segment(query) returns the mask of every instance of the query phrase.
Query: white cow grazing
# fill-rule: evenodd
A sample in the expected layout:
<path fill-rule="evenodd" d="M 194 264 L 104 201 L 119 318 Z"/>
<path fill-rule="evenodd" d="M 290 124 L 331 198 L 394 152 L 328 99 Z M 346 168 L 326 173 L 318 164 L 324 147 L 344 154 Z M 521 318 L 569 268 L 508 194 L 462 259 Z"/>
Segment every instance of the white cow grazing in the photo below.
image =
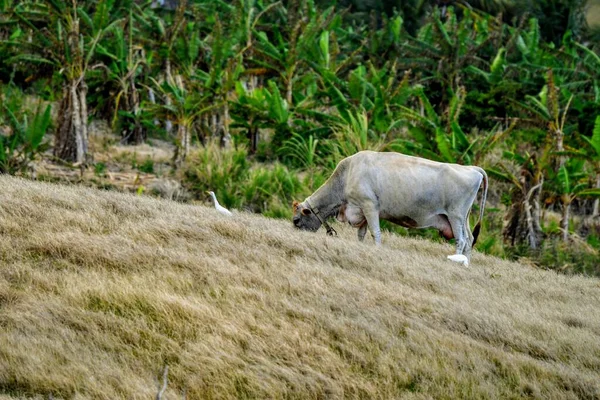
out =
<path fill-rule="evenodd" d="M 456 254 L 465 254 L 470 261 L 471 250 L 478 236 L 487 196 L 488 182 L 487 174 L 481 167 L 443 163 L 397 153 L 364 151 L 341 160 L 329 179 L 302 203 L 294 202 L 293 224 L 299 229 L 315 231 L 324 223 L 330 234 L 332 230 L 325 220 L 335 215 L 339 221 L 347 222 L 358 229 L 358 239 L 362 241 L 368 227 L 377 245 L 381 244 L 380 219 L 388 220 L 405 227 L 416 228 L 436 227 L 446 239 L 456 238 Z M 482 182 L 483 190 L 479 219 L 472 234 L 469 226 L 468 217 Z"/>

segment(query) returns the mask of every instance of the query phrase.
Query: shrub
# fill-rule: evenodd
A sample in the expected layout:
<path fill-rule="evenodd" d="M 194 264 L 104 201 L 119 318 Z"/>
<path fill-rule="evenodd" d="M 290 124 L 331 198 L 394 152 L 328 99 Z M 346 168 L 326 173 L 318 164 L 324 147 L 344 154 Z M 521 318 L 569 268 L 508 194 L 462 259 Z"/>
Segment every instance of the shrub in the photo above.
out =
<path fill-rule="evenodd" d="M 245 180 L 249 173 L 250 164 L 247 158 L 249 152 L 244 148 L 229 150 L 221 150 L 215 145 L 210 145 L 190 155 L 183 169 L 182 183 L 198 200 L 206 197 L 205 192 L 209 190 L 214 191 L 222 205 L 226 207 L 241 208 L 242 202 L 241 182 Z"/>
<path fill-rule="evenodd" d="M 557 238 L 553 238 L 545 241 L 539 260 L 541 265 L 549 269 L 571 274 L 576 273 L 592 276 L 600 276 L 600 267 L 598 266 L 599 252 L 586 242 L 572 235 L 569 243 L 565 243 Z"/>
<path fill-rule="evenodd" d="M 150 174 L 154 174 L 154 162 L 149 156 L 142 164 L 138 166 L 139 171 Z"/>
<path fill-rule="evenodd" d="M 291 209 L 290 205 L 294 199 L 302 198 L 308 194 L 309 188 L 298 176 L 279 163 L 271 164 L 256 164 L 251 168 L 246 149 L 226 150 L 220 149 L 216 146 L 209 146 L 191 155 L 183 170 L 182 180 L 185 187 L 198 199 L 206 199 L 205 191 L 211 190 L 215 192 L 220 203 L 226 207 L 248 210 L 252 212 L 259 212 L 272 217 L 291 217 Z"/>
<path fill-rule="evenodd" d="M 103 162 L 99 162 L 94 164 L 94 171 L 95 175 L 101 177 L 105 176 L 106 170 L 106 164 Z"/>
<path fill-rule="evenodd" d="M 291 204 L 293 200 L 306 191 L 296 174 L 291 172 L 284 166 L 280 164 L 275 164 L 272 166 L 260 166 L 252 170 L 249 175 L 247 180 L 243 185 L 243 193 L 246 206 L 251 208 L 253 211 L 265 214 L 266 216 L 291 218 Z"/>
<path fill-rule="evenodd" d="M 5 86 L 0 97 L 0 125 L 4 134 L 0 134 L 0 173 L 16 174 L 25 172 L 34 158 L 40 153 L 47 149 L 47 144 L 42 141 L 51 124 L 51 108 L 48 104 L 44 109 L 40 101 L 34 111 L 26 110 L 22 101 L 22 92 L 10 86 Z"/>

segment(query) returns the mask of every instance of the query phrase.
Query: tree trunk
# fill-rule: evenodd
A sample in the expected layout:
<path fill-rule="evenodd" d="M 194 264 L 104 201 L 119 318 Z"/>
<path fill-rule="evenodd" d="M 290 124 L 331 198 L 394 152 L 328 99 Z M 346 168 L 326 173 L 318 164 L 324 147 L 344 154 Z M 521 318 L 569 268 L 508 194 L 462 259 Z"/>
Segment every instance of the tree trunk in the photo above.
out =
<path fill-rule="evenodd" d="M 187 157 L 190 147 L 190 131 L 189 127 L 185 124 L 178 124 L 178 138 L 179 144 L 176 149 L 175 152 L 174 162 L 177 167 L 181 166 Z"/>
<path fill-rule="evenodd" d="M 217 112 L 213 112 L 211 115 L 211 140 L 213 143 L 217 143 L 220 133 L 220 127 L 219 116 Z"/>
<path fill-rule="evenodd" d="M 290 80 L 289 78 L 286 84 L 286 100 L 289 106 L 290 105 L 292 104 L 292 99 L 293 91 L 292 93 L 293 87 L 291 78 Z"/>
<path fill-rule="evenodd" d="M 569 225 L 570 209 L 571 199 L 567 195 L 563 195 L 562 208 L 562 217 L 560 223 L 561 226 L 562 240 L 567 243 L 569 236 Z"/>
<path fill-rule="evenodd" d="M 524 201 L 524 208 L 526 216 L 527 231 L 527 235 L 530 248 L 534 250 L 538 249 L 538 244 L 540 236 L 539 233 L 541 230 L 539 222 L 539 205 L 534 199 L 534 205 L 532 208 L 531 200 L 532 194 L 537 190 L 540 194 L 543 182 L 541 182 L 536 185 L 530 189 Z M 530 211 L 533 207 L 535 212 Z"/>
<path fill-rule="evenodd" d="M 259 137 L 259 130 L 258 128 L 251 125 L 248 129 L 247 132 L 247 139 L 248 139 L 250 143 L 250 147 L 249 151 L 251 155 L 252 154 L 256 153 L 258 145 Z"/>
<path fill-rule="evenodd" d="M 63 89 L 63 98 L 60 104 L 58 125 L 55 135 L 54 155 L 59 158 L 68 162 L 85 163 L 88 154 L 87 113 L 87 86 L 81 77 L 78 79 L 72 79 Z"/>
<path fill-rule="evenodd" d="M 151 104 L 155 105 L 156 103 L 156 99 L 154 91 L 150 88 L 148 88 L 148 94 Z M 157 118 L 154 118 L 153 123 L 156 127 L 160 123 Z"/>
<path fill-rule="evenodd" d="M 543 237 L 540 221 L 540 199 L 543 182 L 543 175 L 538 171 L 538 163 L 533 155 L 531 160 L 523 164 L 520 173 L 520 187 L 515 187 L 512 192 L 512 204 L 505 219 L 508 221 L 502 232 L 504 241 L 512 246 L 526 245 L 533 251 L 539 250 Z"/>
<path fill-rule="evenodd" d="M 169 59 L 167 58 L 165 62 L 165 71 L 167 82 L 174 82 L 171 71 L 171 64 Z M 168 136 L 171 134 L 173 127 L 172 121 L 166 119 L 165 124 L 165 129 Z M 169 106 L 173 103 L 172 102 L 170 96 L 166 96 L 166 105 Z"/>
<path fill-rule="evenodd" d="M 252 140 L 252 153 L 256 153 L 257 149 L 258 149 L 259 135 L 259 130 L 256 126 L 253 131 Z"/>
<path fill-rule="evenodd" d="M 87 85 L 83 79 L 82 79 L 80 83 L 79 98 L 80 102 L 81 126 L 82 148 L 82 162 L 84 161 L 88 153 L 89 140 L 88 133 L 88 126 L 87 124 L 88 120 L 87 99 L 87 93 L 88 89 Z"/>
<path fill-rule="evenodd" d="M 600 210 L 600 199 L 596 198 L 593 203 L 592 219 L 598 217 Z M 600 173 L 597 173 L 596 178 L 596 189 L 600 189 Z"/>
<path fill-rule="evenodd" d="M 543 232 L 541 225 L 542 218 L 541 211 L 541 206 L 540 208 L 542 191 L 544 180 L 543 175 L 540 174 L 537 192 L 535 197 L 533 199 L 533 212 L 532 217 L 536 234 Z"/>
<path fill-rule="evenodd" d="M 563 152 L 565 151 L 564 146 L 564 133 L 559 129 L 555 129 L 554 133 L 556 140 L 556 151 L 559 152 Z M 567 158 L 567 157 L 563 155 L 559 155 L 558 160 L 558 166 L 556 170 L 557 172 L 566 164 Z"/>
<path fill-rule="evenodd" d="M 229 130 L 229 121 L 230 117 L 229 112 L 229 106 L 226 99 L 224 104 L 223 111 L 223 128 L 221 140 L 221 145 L 223 148 L 227 148 L 230 146 L 231 142 L 231 136 Z"/>
<path fill-rule="evenodd" d="M 139 93 L 135 85 L 135 81 L 133 75 L 129 79 L 129 83 L 126 95 L 126 109 L 134 114 L 132 122 L 134 126 L 128 126 L 122 139 L 123 142 L 129 144 L 140 144 L 144 142 L 146 138 L 146 131 L 139 120 L 139 114 L 140 106 Z"/>

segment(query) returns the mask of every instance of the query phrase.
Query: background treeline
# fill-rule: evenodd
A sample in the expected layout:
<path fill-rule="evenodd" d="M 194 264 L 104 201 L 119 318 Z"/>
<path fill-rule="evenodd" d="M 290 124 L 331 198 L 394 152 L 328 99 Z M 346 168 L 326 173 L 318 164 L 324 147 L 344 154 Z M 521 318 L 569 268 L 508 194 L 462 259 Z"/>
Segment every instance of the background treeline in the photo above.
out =
<path fill-rule="evenodd" d="M 396 151 L 441 161 L 482 165 L 495 180 L 484 234 L 477 249 L 497 255 L 529 258 L 535 265 L 599 275 L 600 223 L 598 198 L 600 194 L 600 59 L 594 32 L 588 27 L 593 1 L 402 1 L 375 0 L 221 1 L 8 1 L 0 1 L 0 172 L 26 175 L 37 156 L 94 169 L 93 155 L 89 149 L 89 121 L 106 120 L 123 143 L 138 144 L 154 138 L 173 142 L 176 146 L 171 172 L 195 198 L 204 198 L 204 190 L 214 189 L 223 205 L 288 218 L 292 199 L 302 199 L 317 188 L 342 158 L 364 149 Z M 405 229 L 387 226 L 404 235 Z"/>

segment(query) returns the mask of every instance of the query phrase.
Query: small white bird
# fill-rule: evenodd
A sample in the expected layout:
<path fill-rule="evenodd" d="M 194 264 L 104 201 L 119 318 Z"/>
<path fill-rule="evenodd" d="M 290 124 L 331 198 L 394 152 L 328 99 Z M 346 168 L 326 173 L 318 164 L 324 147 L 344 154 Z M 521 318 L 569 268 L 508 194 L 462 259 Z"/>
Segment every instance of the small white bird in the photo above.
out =
<path fill-rule="evenodd" d="M 469 261 L 468 258 L 464 255 L 460 254 L 456 254 L 452 255 L 448 255 L 447 258 L 452 261 L 455 262 L 464 264 L 462 265 L 466 267 L 470 266 L 469 265 Z"/>
<path fill-rule="evenodd" d="M 227 209 L 219 204 L 219 203 L 214 192 L 212 191 L 208 191 L 207 193 L 211 195 L 212 199 L 213 199 L 216 210 L 220 212 L 222 214 L 228 216 L 233 216 L 233 214 Z"/>

